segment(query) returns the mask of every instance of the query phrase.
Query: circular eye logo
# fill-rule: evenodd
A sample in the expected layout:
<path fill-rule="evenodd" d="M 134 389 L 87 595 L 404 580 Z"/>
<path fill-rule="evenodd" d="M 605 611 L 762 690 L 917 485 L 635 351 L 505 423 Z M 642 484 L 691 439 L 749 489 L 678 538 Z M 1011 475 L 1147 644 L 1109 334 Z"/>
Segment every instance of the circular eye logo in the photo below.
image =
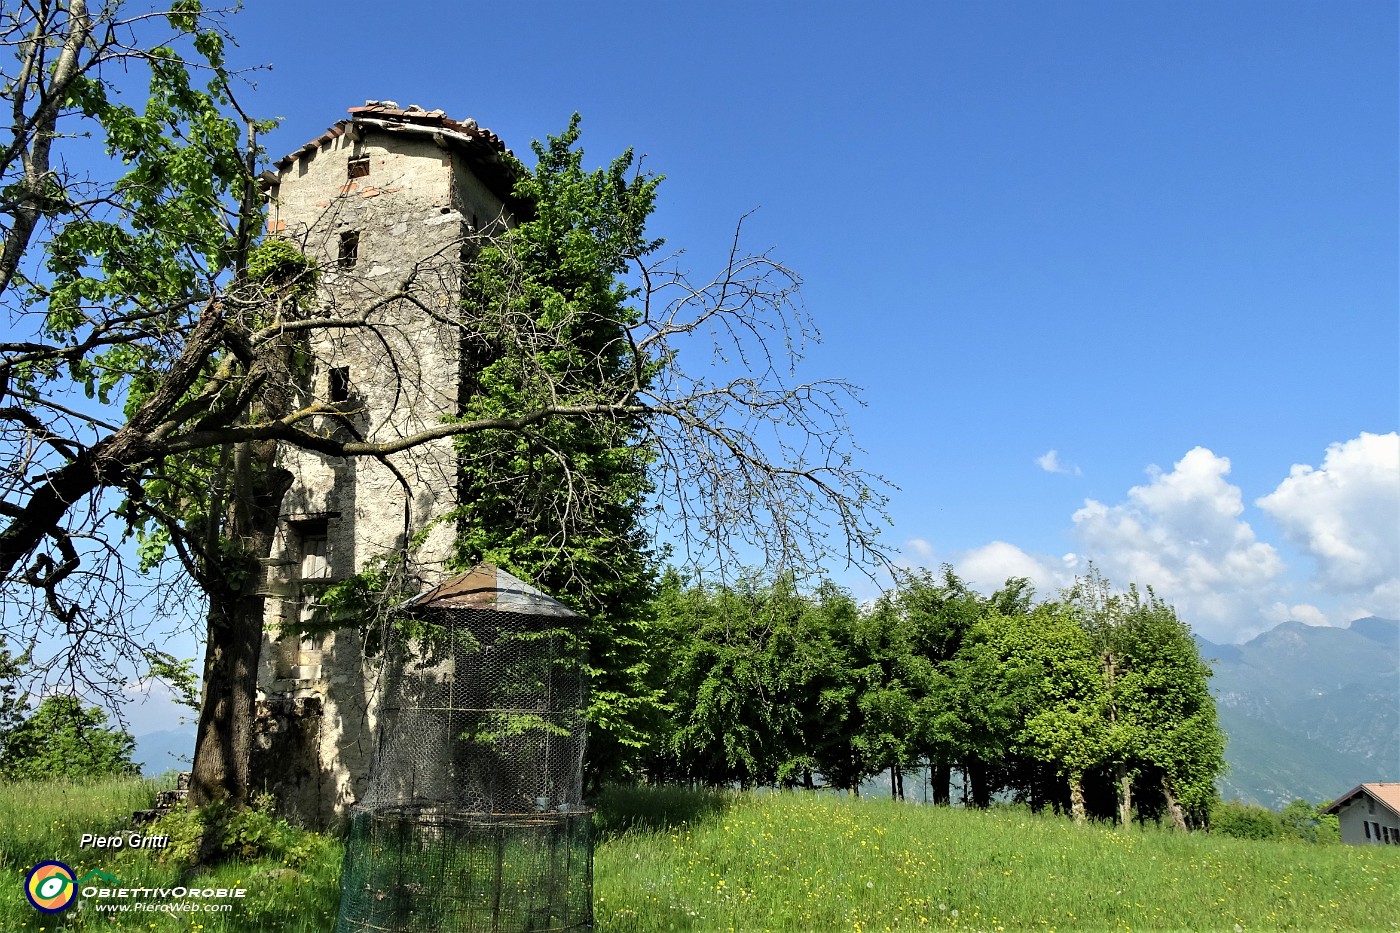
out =
<path fill-rule="evenodd" d="M 56 913 L 68 908 L 74 901 L 77 891 L 74 874 L 71 868 L 64 863 L 56 861 L 41 862 L 29 872 L 25 882 L 25 894 L 31 905 L 41 912 Z"/>

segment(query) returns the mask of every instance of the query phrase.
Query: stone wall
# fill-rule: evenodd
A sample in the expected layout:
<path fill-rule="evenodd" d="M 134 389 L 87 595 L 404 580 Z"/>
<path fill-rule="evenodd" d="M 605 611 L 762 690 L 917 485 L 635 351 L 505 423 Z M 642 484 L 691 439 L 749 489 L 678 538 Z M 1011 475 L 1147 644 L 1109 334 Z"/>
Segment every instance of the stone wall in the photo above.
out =
<path fill-rule="evenodd" d="M 459 335 L 451 322 L 458 319 L 463 238 L 507 218 L 503 204 L 472 174 L 450 140 L 424 133 L 390 132 L 351 122 L 347 132 L 303 153 L 281 171 L 270 191 L 269 231 L 293 241 L 322 267 L 322 284 L 316 313 L 344 318 L 366 317 L 374 326 L 317 331 L 309 343 L 308 399 L 335 403 L 354 430 L 335 418 L 321 417 L 318 428 L 382 442 L 407 437 L 457 412 L 459 403 Z M 364 658 L 359 636 L 351 629 L 307 640 L 279 634 L 285 625 L 311 613 L 318 582 L 346 578 L 374 559 L 397 552 L 456 502 L 457 465 L 451 442 L 444 440 L 388 456 L 391 467 L 370 457 L 345 461 L 301 450 L 285 450 L 280 461 L 297 479 L 286 500 L 267 574 L 267 624 L 259 675 L 259 750 L 255 753 L 254 784 L 276 792 L 285 810 L 312 824 L 323 824 L 343 815 L 364 790 L 380 679 Z M 454 529 L 444 522 L 433 527 L 411 554 L 410 572 L 424 589 L 443 578 Z"/>

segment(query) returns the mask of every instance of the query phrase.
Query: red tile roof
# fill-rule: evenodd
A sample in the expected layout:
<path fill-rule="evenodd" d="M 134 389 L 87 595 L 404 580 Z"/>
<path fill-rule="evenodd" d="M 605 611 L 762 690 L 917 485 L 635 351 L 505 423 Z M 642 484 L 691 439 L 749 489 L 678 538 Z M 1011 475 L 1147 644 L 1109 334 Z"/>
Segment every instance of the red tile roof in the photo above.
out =
<path fill-rule="evenodd" d="M 1389 809 L 1400 818 L 1400 782 L 1375 782 L 1360 784 L 1337 798 L 1324 812 L 1331 813 L 1337 812 L 1352 799 L 1364 793 L 1376 800 Z"/>
<path fill-rule="evenodd" d="M 414 104 L 403 110 L 393 101 L 367 100 L 364 105 L 347 108 L 351 118 L 338 121 L 324 133 L 273 163 L 278 174 L 286 172 L 300 159 L 316 152 L 354 127 L 364 130 L 397 133 L 430 134 L 462 154 L 473 171 L 487 187 L 519 216 L 529 212 L 529 206 L 513 197 L 515 175 L 513 155 L 498 136 L 470 119 L 460 121 L 451 119 L 440 109 L 426 110 Z"/>

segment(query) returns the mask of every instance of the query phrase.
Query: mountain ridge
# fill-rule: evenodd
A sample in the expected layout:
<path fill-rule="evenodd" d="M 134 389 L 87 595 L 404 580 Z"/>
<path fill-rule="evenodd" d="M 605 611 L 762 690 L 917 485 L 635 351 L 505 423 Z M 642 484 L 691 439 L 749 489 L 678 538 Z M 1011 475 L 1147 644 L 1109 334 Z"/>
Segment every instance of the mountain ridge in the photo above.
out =
<path fill-rule="evenodd" d="M 1290 619 L 1238 645 L 1221 645 L 1197 638 L 1198 647 L 1212 669 L 1211 687 L 1216 697 L 1221 725 L 1227 736 L 1226 759 L 1231 769 L 1219 782 L 1223 796 L 1277 808 L 1298 797 L 1316 802 L 1329 799 L 1364 781 L 1400 780 L 1400 621 L 1373 616 L 1356 620 L 1346 627 L 1312 626 Z"/>

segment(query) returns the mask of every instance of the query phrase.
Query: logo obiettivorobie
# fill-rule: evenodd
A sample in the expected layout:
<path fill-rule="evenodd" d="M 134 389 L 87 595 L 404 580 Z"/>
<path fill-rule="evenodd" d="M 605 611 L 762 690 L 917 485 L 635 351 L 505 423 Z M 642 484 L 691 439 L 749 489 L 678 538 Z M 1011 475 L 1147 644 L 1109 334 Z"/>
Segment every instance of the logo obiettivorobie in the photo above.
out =
<path fill-rule="evenodd" d="M 76 879 L 72 869 L 62 861 L 46 861 L 38 864 L 31 869 L 25 881 L 25 895 L 33 907 L 44 913 L 58 913 L 71 906 L 77 895 Z"/>

